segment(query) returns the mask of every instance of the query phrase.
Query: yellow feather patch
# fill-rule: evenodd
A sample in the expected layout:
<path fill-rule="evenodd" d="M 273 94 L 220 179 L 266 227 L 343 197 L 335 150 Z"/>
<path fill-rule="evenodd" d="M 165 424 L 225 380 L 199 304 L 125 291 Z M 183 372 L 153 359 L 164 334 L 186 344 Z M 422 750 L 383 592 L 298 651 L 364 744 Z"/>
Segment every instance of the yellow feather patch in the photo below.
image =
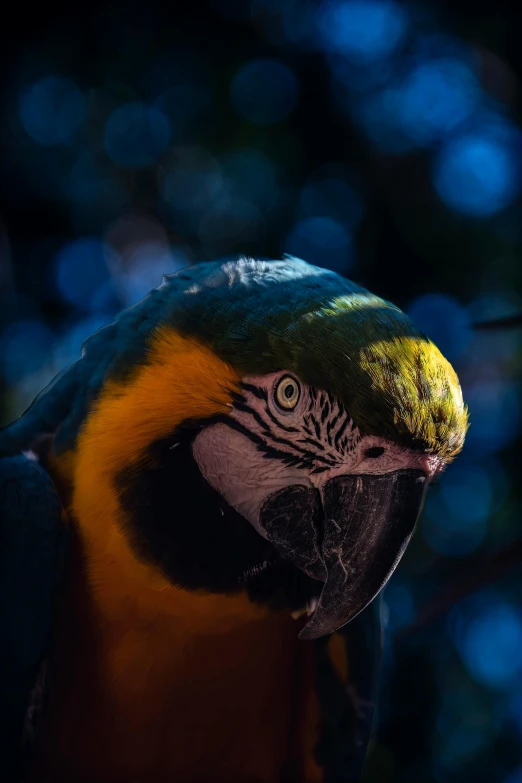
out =
<path fill-rule="evenodd" d="M 264 616 L 267 610 L 254 606 L 245 594 L 227 597 L 185 591 L 172 586 L 157 570 L 136 560 L 123 529 L 123 513 L 114 484 L 115 475 L 126 465 L 134 460 L 154 440 L 169 435 L 182 421 L 192 418 L 199 419 L 229 411 L 230 391 L 238 388 L 238 377 L 235 371 L 196 340 L 183 337 L 170 328 L 156 330 L 151 342 L 146 364 L 137 367 L 131 380 L 109 381 L 86 420 L 78 440 L 74 470 L 74 491 L 70 509 L 78 529 L 86 563 L 90 585 L 106 618 L 117 619 L 126 605 L 149 623 L 164 613 L 191 617 L 195 626 L 215 615 L 223 634 L 229 621 L 233 626 L 243 615 Z M 175 513 L 175 495 L 173 491 L 173 513 Z"/>
<path fill-rule="evenodd" d="M 448 461 L 452 459 L 461 451 L 468 426 L 468 412 L 464 403 L 458 378 L 453 368 L 433 343 L 429 340 L 403 336 L 374 342 L 360 351 L 361 366 L 371 378 L 372 388 L 386 403 L 393 412 L 394 426 L 399 433 L 406 433 L 423 444 L 426 449 Z"/>

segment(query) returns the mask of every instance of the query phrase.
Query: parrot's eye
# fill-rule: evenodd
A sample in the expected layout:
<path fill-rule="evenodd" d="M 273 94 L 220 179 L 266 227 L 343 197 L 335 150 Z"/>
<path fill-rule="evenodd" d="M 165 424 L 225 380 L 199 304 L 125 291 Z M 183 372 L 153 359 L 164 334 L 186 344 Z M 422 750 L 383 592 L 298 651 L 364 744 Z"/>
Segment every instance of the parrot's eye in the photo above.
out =
<path fill-rule="evenodd" d="M 300 386 L 296 379 L 291 376 L 283 376 L 277 384 L 275 390 L 275 398 L 279 407 L 285 410 L 293 410 L 296 406 L 300 397 Z"/>

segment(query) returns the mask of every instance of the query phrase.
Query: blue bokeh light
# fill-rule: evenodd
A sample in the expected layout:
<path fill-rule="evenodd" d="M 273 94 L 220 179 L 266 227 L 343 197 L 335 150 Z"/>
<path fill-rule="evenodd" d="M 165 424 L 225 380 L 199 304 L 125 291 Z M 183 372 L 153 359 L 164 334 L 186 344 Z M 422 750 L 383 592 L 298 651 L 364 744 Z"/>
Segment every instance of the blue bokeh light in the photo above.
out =
<path fill-rule="evenodd" d="M 401 94 L 399 89 L 395 87 L 387 87 L 359 97 L 350 105 L 350 114 L 354 121 L 359 124 L 371 142 L 381 151 L 387 154 L 399 155 L 409 152 L 417 146 L 417 142 L 405 131 L 401 117 Z"/>
<path fill-rule="evenodd" d="M 55 365 L 58 370 L 62 369 L 80 358 L 83 344 L 89 338 L 100 328 L 112 321 L 109 315 L 96 313 L 74 321 L 65 326 L 59 338 L 54 345 L 53 358 Z"/>
<path fill-rule="evenodd" d="M 387 626 L 390 631 L 395 631 L 412 623 L 415 618 L 415 605 L 412 592 L 408 585 L 404 583 L 398 582 L 396 575 L 387 585 L 384 592 L 384 603 L 387 608 L 388 612 Z"/>
<path fill-rule="evenodd" d="M 232 196 L 221 199 L 206 210 L 202 216 L 199 226 L 199 238 L 206 250 L 210 253 L 221 255 L 233 243 L 243 243 L 259 239 L 262 229 L 262 218 L 258 208 L 250 201 Z"/>
<path fill-rule="evenodd" d="M 260 207 L 271 207 L 277 199 L 278 192 L 277 185 L 277 170 L 275 164 L 271 158 L 255 149 L 249 148 L 245 148 L 226 153 L 220 157 L 219 163 L 243 198 L 249 198 Z"/>
<path fill-rule="evenodd" d="M 467 435 L 465 448 L 478 455 L 483 455 L 495 452 L 506 446 L 518 437 L 521 418 L 521 388 L 517 383 L 500 380 L 487 379 L 464 388 L 464 396 L 469 409 L 471 425 Z"/>
<path fill-rule="evenodd" d="M 368 64 L 356 64 L 335 53 L 327 55 L 327 59 L 332 75 L 333 97 L 342 113 L 350 117 L 353 110 L 353 101 L 358 98 L 366 97 L 379 90 L 384 90 L 390 86 L 394 73 L 393 60 L 381 60 Z"/>
<path fill-rule="evenodd" d="M 478 104 L 480 97 L 480 89 L 471 71 L 464 63 L 453 59 L 448 58 L 419 64 L 401 86 L 399 105 L 399 109 L 403 126 L 406 133 L 420 142 L 429 142 L 453 131 L 470 117 Z"/>
<path fill-rule="evenodd" d="M 389 70 L 383 67 L 368 69 L 362 78 L 334 60 L 333 66 L 337 82 L 347 88 L 337 87 L 337 98 L 343 108 L 362 128 L 374 145 L 384 152 L 390 154 L 402 154 L 433 143 L 456 131 L 470 121 L 480 103 L 481 95 L 479 86 L 473 74 L 465 62 L 451 57 L 446 57 L 419 63 L 403 80 L 393 79 Z M 354 94 L 355 84 L 360 94 Z M 361 84 L 366 85 L 362 91 Z"/>
<path fill-rule="evenodd" d="M 326 51 L 338 53 L 358 64 L 366 64 L 392 55 L 403 40 L 408 26 L 408 18 L 404 8 L 397 4 L 386 0 L 331 0 L 320 7 L 318 17 L 319 31 Z"/>
<path fill-rule="evenodd" d="M 142 168 L 153 164 L 169 143 L 171 136 L 171 126 L 169 120 L 158 108 L 139 102 L 125 104 L 115 109 L 108 119 L 105 127 L 104 140 L 105 149 L 112 160 L 123 168 Z"/>
<path fill-rule="evenodd" d="M 314 0 L 287 0 L 281 10 L 282 18 L 282 39 L 281 43 L 286 46 L 291 45 L 295 46 L 307 51 L 314 51 L 318 49 L 320 44 L 317 39 L 316 28 L 317 6 Z M 254 5 L 260 5 L 259 0 L 254 0 Z"/>
<path fill-rule="evenodd" d="M 351 235 L 343 225 L 329 217 L 319 217 L 315 216 L 304 219 L 297 224 L 286 240 L 285 251 L 292 255 L 303 258 L 312 264 L 327 268 L 343 273 L 349 269 L 353 260 L 353 248 Z"/>
<path fill-rule="evenodd" d="M 487 518 L 481 517 L 474 519 L 462 517 L 445 503 L 438 494 L 428 498 L 422 520 L 421 527 L 423 536 L 433 550 L 448 557 L 461 557 L 471 554 L 483 543 L 487 530 Z"/>
<path fill-rule="evenodd" d="M 421 527 L 424 538 L 434 550 L 447 556 L 463 556 L 475 551 L 485 538 L 488 527 L 488 521 L 491 516 L 495 503 L 495 489 L 489 472 L 481 465 L 467 464 L 461 460 L 454 465 L 443 478 L 438 492 L 433 492 L 428 495 L 425 512 L 422 518 Z"/>
<path fill-rule="evenodd" d="M 468 312 L 459 302 L 452 298 L 442 294 L 433 293 L 424 295 L 414 300 L 408 308 L 407 313 L 414 323 L 433 341 L 448 360 L 452 361 L 462 354 L 468 345 L 472 336 L 471 323 Z"/>
<path fill-rule="evenodd" d="M 302 214 L 308 216 L 329 217 L 339 222 L 343 225 L 352 228 L 361 220 L 364 213 L 364 208 L 362 200 L 358 193 L 346 182 L 341 179 L 333 177 L 326 177 L 308 182 L 300 193 L 299 208 Z"/>
<path fill-rule="evenodd" d="M 79 156 L 76 162 L 69 171 L 64 184 L 65 194 L 70 201 L 70 205 L 76 227 L 78 227 L 80 233 L 89 229 L 79 228 L 85 223 L 89 226 L 89 222 L 98 215 L 101 222 L 108 217 L 116 215 L 128 200 L 127 192 L 121 183 L 98 168 L 93 153 L 84 150 Z"/>
<path fill-rule="evenodd" d="M 74 82 L 69 79 L 53 76 L 49 76 L 41 79 L 22 92 L 18 102 L 18 112 L 21 123 L 26 133 L 38 144 L 44 146 L 60 145 L 69 142 L 84 121 L 86 112 L 86 101 L 83 94 Z"/>
<path fill-rule="evenodd" d="M 162 195 L 171 216 L 179 219 L 179 226 L 187 236 L 193 236 L 198 233 L 200 220 L 204 211 L 212 206 L 221 197 L 224 186 L 224 177 L 218 164 L 208 151 L 202 148 L 194 147 L 182 148 L 176 160 L 168 168 L 161 184 Z"/>
<path fill-rule="evenodd" d="M 433 179 L 436 190 L 443 201 L 454 210 L 470 216 L 485 217 L 496 213 L 510 205 L 520 190 L 520 175 L 518 154 L 511 144 L 501 135 L 478 130 L 448 141 L 443 147 L 434 164 Z"/>
<path fill-rule="evenodd" d="M 478 465 L 457 464 L 445 475 L 440 488 L 441 495 L 448 508 L 454 510 L 456 515 L 466 522 L 474 522 L 485 520 L 490 516 L 493 504 L 493 489 L 489 474 L 482 466 Z"/>
<path fill-rule="evenodd" d="M 52 332 L 43 321 L 33 318 L 11 322 L 0 335 L 0 363 L 2 367 L 2 373 L 8 383 L 14 384 L 20 381 L 26 376 L 41 369 L 45 364 L 53 344 L 54 337 Z"/>
<path fill-rule="evenodd" d="M 97 239 L 89 237 L 84 237 L 73 241 L 64 246 L 56 256 L 54 264 L 56 283 L 61 294 L 65 300 L 84 310 L 110 310 L 115 308 L 115 296 L 109 269 L 108 262 L 113 252 L 105 243 Z"/>
<path fill-rule="evenodd" d="M 170 274 L 189 264 L 189 258 L 180 250 L 170 248 L 162 243 L 152 241 L 141 243 L 134 247 L 129 255 L 118 276 L 118 285 L 121 290 L 124 306 L 131 306 L 143 298 L 154 288 L 160 285 L 164 274 Z"/>
<path fill-rule="evenodd" d="M 232 79 L 230 90 L 232 104 L 239 115 L 256 124 L 272 124 L 285 119 L 293 110 L 297 104 L 299 95 L 299 87 L 296 77 L 290 68 L 278 60 L 266 58 L 253 60 L 242 66 Z"/>
<path fill-rule="evenodd" d="M 513 604 L 499 596 L 490 596 L 486 594 L 482 603 L 476 597 L 470 608 L 461 609 L 454 630 L 454 640 L 460 655 L 471 676 L 479 683 L 492 688 L 507 688 L 520 676 L 522 669 L 522 614 Z"/>

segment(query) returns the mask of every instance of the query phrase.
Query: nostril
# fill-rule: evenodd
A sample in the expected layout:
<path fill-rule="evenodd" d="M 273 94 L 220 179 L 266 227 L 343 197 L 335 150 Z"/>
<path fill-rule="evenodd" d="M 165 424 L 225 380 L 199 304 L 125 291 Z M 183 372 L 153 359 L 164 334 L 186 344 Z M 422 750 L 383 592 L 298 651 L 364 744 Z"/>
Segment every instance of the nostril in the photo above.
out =
<path fill-rule="evenodd" d="M 381 456 L 384 452 L 386 450 L 382 447 L 369 447 L 365 452 L 365 457 L 368 458 L 377 458 Z"/>

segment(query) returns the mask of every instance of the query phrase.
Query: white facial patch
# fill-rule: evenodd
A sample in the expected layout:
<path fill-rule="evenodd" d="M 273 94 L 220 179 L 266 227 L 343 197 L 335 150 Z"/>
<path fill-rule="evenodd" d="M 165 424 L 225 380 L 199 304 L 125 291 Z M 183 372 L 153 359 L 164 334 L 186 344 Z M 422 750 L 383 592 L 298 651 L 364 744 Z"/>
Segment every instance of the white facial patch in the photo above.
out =
<path fill-rule="evenodd" d="M 219 422 L 203 430 L 196 438 L 193 445 L 194 456 L 205 479 L 225 498 L 227 502 L 256 528 L 260 534 L 265 535 L 259 521 L 259 512 L 265 498 L 277 491 L 291 485 L 300 484 L 311 487 L 311 482 L 304 472 L 289 468 L 277 460 L 264 459 L 256 444 L 239 432 Z"/>
<path fill-rule="evenodd" d="M 264 500 L 273 493 L 288 486 L 299 484 L 321 490 L 329 479 L 346 474 L 383 474 L 403 469 L 422 469 L 429 479 L 442 465 L 437 457 L 403 448 L 378 436 L 362 436 L 349 413 L 335 397 L 327 392 L 313 389 L 303 383 L 290 372 L 279 372 L 263 376 L 242 378 L 242 394 L 237 396 L 227 419 L 203 429 L 193 443 L 194 456 L 204 477 L 229 503 L 264 536 L 259 519 L 259 513 Z"/>

